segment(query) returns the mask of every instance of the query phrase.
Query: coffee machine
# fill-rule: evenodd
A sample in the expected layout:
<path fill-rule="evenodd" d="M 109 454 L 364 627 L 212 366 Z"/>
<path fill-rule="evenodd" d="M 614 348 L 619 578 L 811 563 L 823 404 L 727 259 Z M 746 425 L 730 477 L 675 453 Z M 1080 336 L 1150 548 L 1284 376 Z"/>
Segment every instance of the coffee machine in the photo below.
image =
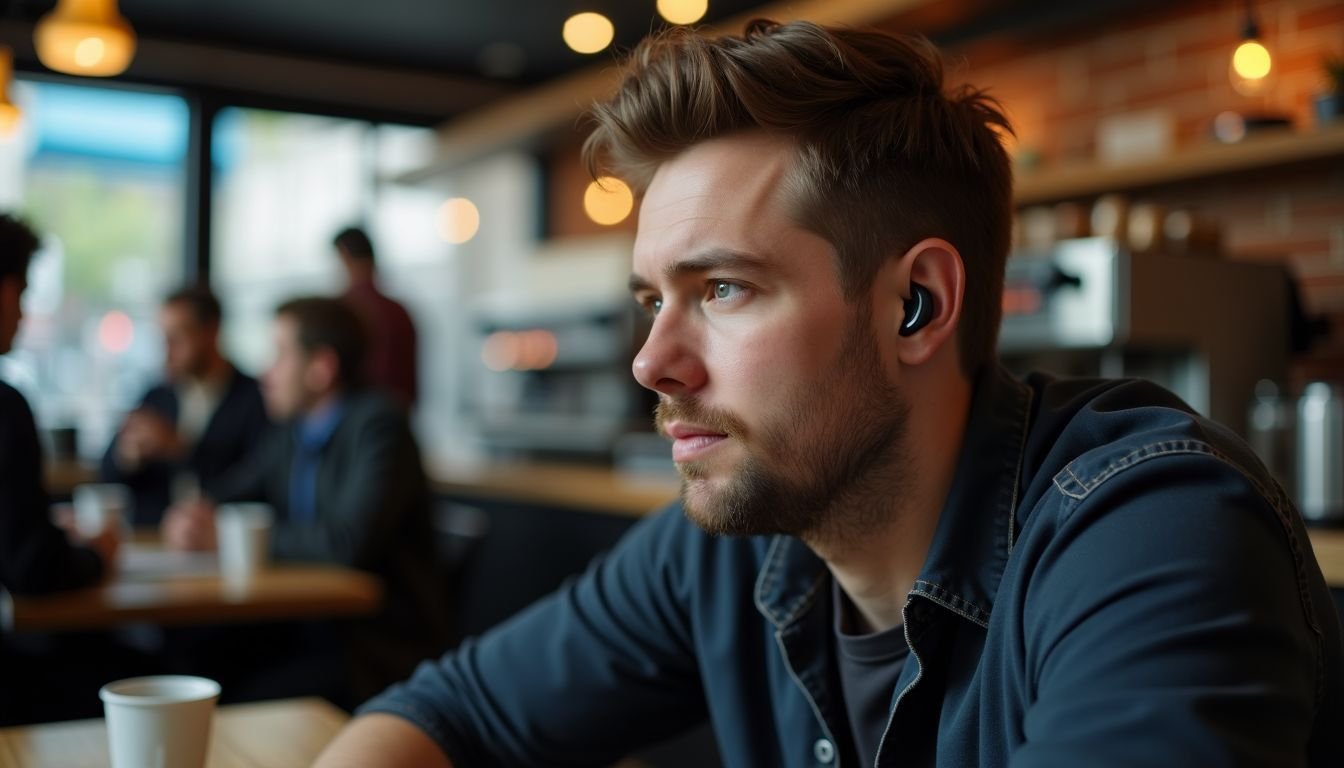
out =
<path fill-rule="evenodd" d="M 1130 251 L 1109 238 L 1063 240 L 1046 249 L 1017 251 L 1007 263 L 999 351 L 1004 363 L 1014 371 L 1043 370 L 1063 376 L 1147 378 L 1169 388 L 1196 410 L 1246 436 L 1248 411 L 1258 380 L 1284 380 L 1289 354 L 1288 281 L 1283 266 L 1226 261 L 1219 258 Z"/>

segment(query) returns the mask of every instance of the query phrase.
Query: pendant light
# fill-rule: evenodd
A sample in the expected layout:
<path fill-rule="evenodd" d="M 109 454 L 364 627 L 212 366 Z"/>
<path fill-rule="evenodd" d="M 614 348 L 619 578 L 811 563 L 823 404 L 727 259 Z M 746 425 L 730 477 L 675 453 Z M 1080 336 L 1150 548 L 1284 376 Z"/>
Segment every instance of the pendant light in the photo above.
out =
<path fill-rule="evenodd" d="M 136 41 L 134 32 L 129 24 L 119 13 L 116 0 L 58 0 L 56 8 L 40 19 L 36 27 L 34 39 L 39 59 L 51 69 L 68 74 L 90 76 L 113 76 L 125 71 L 134 54 Z"/>
<path fill-rule="evenodd" d="M 1234 89 L 1243 95 L 1250 96 L 1257 95 L 1263 91 L 1272 67 L 1272 61 L 1270 53 L 1260 40 L 1260 29 L 1254 14 L 1253 0 L 1247 0 L 1245 22 L 1243 28 L 1242 41 L 1234 51 L 1231 61 L 1229 73 Z"/>

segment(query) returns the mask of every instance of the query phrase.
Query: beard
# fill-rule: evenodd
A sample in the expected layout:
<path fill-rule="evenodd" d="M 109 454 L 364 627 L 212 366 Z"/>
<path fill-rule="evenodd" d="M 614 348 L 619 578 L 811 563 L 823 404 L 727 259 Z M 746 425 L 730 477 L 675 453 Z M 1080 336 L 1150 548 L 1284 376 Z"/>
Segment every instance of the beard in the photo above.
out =
<path fill-rule="evenodd" d="M 746 455 L 727 479 L 714 488 L 709 461 L 681 462 L 683 508 L 690 520 L 712 535 L 742 536 L 784 534 L 814 541 L 840 540 L 874 530 L 887 520 L 891 501 L 907 487 L 904 441 L 910 408 L 902 392 L 886 379 L 867 312 L 859 312 L 847 331 L 832 375 L 803 386 L 787 398 L 784 406 L 753 435 L 741 420 L 721 409 L 706 407 L 693 398 L 664 399 L 654 412 L 660 432 L 668 421 L 686 420 L 723 434 L 742 445 Z"/>

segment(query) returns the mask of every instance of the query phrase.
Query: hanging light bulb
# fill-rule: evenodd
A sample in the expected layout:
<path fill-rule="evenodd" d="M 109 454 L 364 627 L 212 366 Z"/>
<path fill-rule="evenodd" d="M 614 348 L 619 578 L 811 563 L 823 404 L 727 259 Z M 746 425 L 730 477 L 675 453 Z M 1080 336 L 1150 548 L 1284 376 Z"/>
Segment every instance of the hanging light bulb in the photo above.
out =
<path fill-rule="evenodd" d="M 656 6 L 659 13 L 667 22 L 674 24 L 691 24 L 700 20 L 707 13 L 708 0 L 657 0 Z"/>
<path fill-rule="evenodd" d="M 116 0 L 58 0 L 57 7 L 38 22 L 34 39 L 39 59 L 50 69 L 69 74 L 91 76 L 114 76 L 126 70 L 134 54 L 136 39 L 131 27 L 118 11 Z"/>
<path fill-rule="evenodd" d="M 1254 15 L 1252 0 L 1247 0 L 1245 24 L 1243 30 L 1243 40 L 1234 51 L 1230 64 L 1229 75 L 1234 89 L 1243 95 L 1252 96 L 1260 94 L 1264 89 L 1272 67 L 1272 59 L 1268 49 L 1259 41 L 1259 27 Z"/>
<path fill-rule="evenodd" d="M 0 137 L 6 136 L 13 132 L 21 117 L 21 111 L 13 102 L 9 95 L 9 87 L 12 80 L 12 52 L 8 47 L 0 46 Z"/>
<path fill-rule="evenodd" d="M 614 26 L 608 18 L 597 12 L 582 12 L 569 17 L 563 25 L 562 36 L 566 44 L 574 51 L 584 54 L 597 53 L 610 45 L 614 37 Z"/>

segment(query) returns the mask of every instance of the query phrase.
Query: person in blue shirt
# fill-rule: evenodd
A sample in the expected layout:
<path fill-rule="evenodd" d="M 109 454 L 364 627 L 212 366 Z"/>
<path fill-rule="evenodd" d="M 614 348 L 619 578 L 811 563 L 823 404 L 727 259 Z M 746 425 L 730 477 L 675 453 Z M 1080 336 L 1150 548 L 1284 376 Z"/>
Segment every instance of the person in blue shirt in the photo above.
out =
<path fill-rule="evenodd" d="M 264 501 L 276 511 L 276 522 L 271 533 L 271 556 L 278 560 L 332 563 L 367 571 L 381 577 L 385 590 L 384 606 L 376 616 L 352 624 L 339 655 L 349 657 L 348 685 L 332 687 L 335 696 L 366 696 L 408 673 L 418 661 L 445 648 L 449 638 L 448 609 L 434 563 L 429 491 L 418 448 L 402 407 L 364 386 L 366 339 L 363 325 L 355 310 L 337 298 L 307 297 L 287 301 L 276 310 L 274 359 L 262 378 L 262 390 L 269 413 L 277 424 L 240 465 L 219 479 L 206 498 L 174 505 L 160 526 L 167 547 L 184 550 L 212 550 L 216 548 L 214 514 L 217 502 Z M 221 654 L 243 673 L 257 662 L 226 643 Z M 281 659 L 281 666 L 293 664 L 294 659 Z"/>
<path fill-rule="evenodd" d="M 616 95 L 595 106 L 586 152 L 591 170 L 623 177 L 641 199 L 629 287 L 653 320 L 632 372 L 660 397 L 656 418 L 683 479 L 681 501 L 644 521 L 578 580 L 369 701 L 318 761 L 319 766 L 599 766 L 708 719 L 726 766 L 1344 766 L 1344 671 L 1339 622 L 1298 512 L 1240 439 L 1157 386 L 1140 381 L 1061 381 L 1039 373 L 1017 380 L 998 366 L 995 349 L 1013 206 L 1004 111 L 982 90 L 945 83 L 940 55 L 925 41 L 873 32 L 757 21 L 742 34 L 711 38 L 680 29 L 653 37 L 635 49 Z"/>

